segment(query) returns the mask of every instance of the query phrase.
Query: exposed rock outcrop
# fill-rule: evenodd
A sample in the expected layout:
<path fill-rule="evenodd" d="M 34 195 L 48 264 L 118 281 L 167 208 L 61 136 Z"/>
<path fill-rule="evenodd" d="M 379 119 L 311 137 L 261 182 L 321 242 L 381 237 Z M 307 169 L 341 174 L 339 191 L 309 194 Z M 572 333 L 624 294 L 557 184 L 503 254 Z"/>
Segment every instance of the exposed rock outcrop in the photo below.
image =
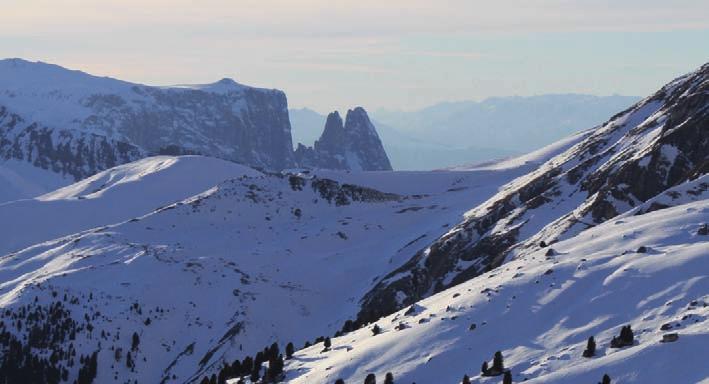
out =
<path fill-rule="evenodd" d="M 323 133 L 312 148 L 299 144 L 295 152 L 296 160 L 301 167 L 312 168 L 373 171 L 380 170 L 393 170 L 389 160 L 374 126 L 369 119 L 365 110 L 361 106 L 347 112 L 344 125 L 338 111 L 333 112 L 328 115 Z"/>

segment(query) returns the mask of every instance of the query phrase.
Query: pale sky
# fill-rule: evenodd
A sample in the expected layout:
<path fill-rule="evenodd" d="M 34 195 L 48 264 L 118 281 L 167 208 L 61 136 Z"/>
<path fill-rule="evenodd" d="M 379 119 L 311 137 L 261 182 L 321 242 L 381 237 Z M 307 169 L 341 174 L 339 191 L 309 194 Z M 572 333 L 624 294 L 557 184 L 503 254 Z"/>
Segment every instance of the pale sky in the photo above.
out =
<path fill-rule="evenodd" d="M 0 0 L 0 57 L 18 57 L 49 62 L 95 74 L 155 85 L 209 83 L 228 76 L 244 84 L 285 90 L 291 107 L 310 107 L 321 112 L 351 107 L 413 109 L 443 101 L 478 100 L 493 96 L 568 93 L 646 95 L 668 81 L 709 61 L 709 0 L 534 0 L 456 1 L 380 0 L 340 1 L 308 0 L 297 1 L 259 0 L 150 1 Z"/>

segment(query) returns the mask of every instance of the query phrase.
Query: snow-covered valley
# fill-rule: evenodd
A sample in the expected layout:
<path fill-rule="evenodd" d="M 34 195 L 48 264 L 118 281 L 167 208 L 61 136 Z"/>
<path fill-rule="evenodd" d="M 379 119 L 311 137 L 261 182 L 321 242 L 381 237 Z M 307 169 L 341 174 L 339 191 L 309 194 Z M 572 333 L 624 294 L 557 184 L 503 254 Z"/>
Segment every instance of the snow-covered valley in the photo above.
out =
<path fill-rule="evenodd" d="M 32 140 L 44 129 L 29 121 L 50 125 L 58 95 L 82 95 L 83 88 L 41 93 L 61 83 L 39 84 L 36 92 L 19 85 L 0 96 L 21 114 L 0 109 L 0 133 L 34 145 L 19 157 L 6 156 L 0 166 L 0 344 L 0 378 L 10 383 L 196 383 L 253 382 L 279 361 L 278 355 L 290 341 L 297 351 L 271 379 L 296 383 L 362 383 L 370 373 L 381 379 L 390 371 L 398 383 L 459 383 L 466 374 L 471 382 L 498 383 L 504 370 L 492 358 L 500 350 L 510 380 L 544 383 L 599 382 L 606 373 L 615 383 L 666 382 L 708 382 L 709 322 L 709 64 L 676 80 L 604 123 L 517 158 L 437 171 L 375 172 L 297 168 L 295 162 L 249 152 L 251 164 L 280 163 L 281 172 L 239 165 L 228 156 L 148 156 L 154 152 L 111 142 L 128 137 L 100 125 L 101 138 L 82 128 L 95 120 L 66 115 L 73 137 L 53 148 Z M 178 98 L 184 91 L 197 105 L 224 92 L 238 99 L 251 92 L 281 95 L 276 91 L 250 90 L 230 81 L 201 87 L 141 88 L 142 92 Z M 138 85 L 73 73 L 95 86 L 99 82 L 127 97 Z M 201 139 L 190 143 L 207 150 L 220 141 L 187 123 L 179 126 Z M 76 148 L 68 160 L 60 155 L 43 168 L 41 149 Z M 245 367 L 274 342 L 280 349 L 237 376 L 235 366 Z M 590 336 L 595 338 L 596 350 L 583 356 Z M 376 132 L 362 113 L 362 123 L 374 139 Z M 37 98 L 50 100 L 34 111 L 30 102 Z M 152 107 L 171 116 L 159 102 Z M 339 157 L 324 146 L 321 156 L 330 155 Z M 49 127 L 49 136 L 66 139 Z M 2 62 L 26 68 L 27 62 Z M 58 98 L 74 106 L 75 98 Z M 64 70 L 41 66 L 65 76 Z M 16 147 L 4 142 L 8 154 Z"/>
<path fill-rule="evenodd" d="M 275 341 L 289 340 L 299 344 L 339 330 L 345 321 L 355 317 L 359 299 L 381 275 L 400 265 L 426 242 L 441 235 L 451 225 L 457 223 L 472 202 L 482 202 L 510 180 L 535 168 L 536 162 L 519 163 L 501 170 L 477 169 L 466 171 L 353 173 L 323 172 L 324 176 L 371 186 L 390 187 L 397 193 L 386 193 L 307 174 L 302 176 L 261 173 L 229 162 L 196 156 L 164 157 L 149 158 L 114 168 L 35 199 L 16 201 L 0 205 L 3 215 L 17 217 L 2 229 L 3 258 L 0 262 L 0 299 L 6 311 L 19 311 L 24 305 L 47 306 L 59 297 L 74 318 L 86 319 L 93 330 L 88 334 L 77 332 L 72 347 L 85 356 L 99 349 L 98 366 L 113 368 L 99 370 L 97 381 L 106 382 L 117 376 L 123 382 L 187 381 Z M 140 335 L 141 347 L 134 353 L 135 367 L 131 369 L 115 361 L 115 355 L 104 350 L 127 349 L 133 331 Z"/>

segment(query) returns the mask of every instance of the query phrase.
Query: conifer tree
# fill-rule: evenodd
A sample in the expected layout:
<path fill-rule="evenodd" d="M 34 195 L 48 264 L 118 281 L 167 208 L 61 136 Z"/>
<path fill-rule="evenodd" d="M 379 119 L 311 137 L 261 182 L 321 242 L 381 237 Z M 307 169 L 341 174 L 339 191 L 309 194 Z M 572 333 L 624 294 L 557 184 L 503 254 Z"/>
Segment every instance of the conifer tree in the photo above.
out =
<path fill-rule="evenodd" d="M 252 371 L 250 376 L 251 382 L 255 383 L 259 380 L 260 376 L 261 365 L 259 364 L 260 365 L 255 365 Z"/>
<path fill-rule="evenodd" d="M 379 324 L 375 324 L 371 330 L 372 330 L 373 335 L 375 335 L 375 336 L 381 333 L 381 328 L 377 325 Z"/>
<path fill-rule="evenodd" d="M 231 367 L 231 371 L 233 375 L 237 376 L 241 376 L 242 368 L 241 362 L 238 360 L 236 360 L 232 363 Z"/>
<path fill-rule="evenodd" d="M 488 371 L 488 363 L 489 362 L 485 361 L 482 363 L 481 372 L 483 376 L 487 375 Z"/>
<path fill-rule="evenodd" d="M 503 357 L 501 351 L 496 351 L 494 355 L 492 369 L 498 372 L 499 373 L 503 372 L 504 368 L 504 364 Z"/>
<path fill-rule="evenodd" d="M 593 336 L 590 336 L 587 341 L 587 346 L 583 353 L 583 357 L 585 357 L 589 358 L 595 356 L 596 349 L 596 345 L 595 340 Z"/>
<path fill-rule="evenodd" d="M 139 334 L 138 336 L 137 332 L 134 332 L 132 336 L 132 343 L 131 348 L 134 352 L 136 350 L 139 345 L 140 341 Z"/>
<path fill-rule="evenodd" d="M 606 374 L 605 373 L 602 379 L 601 384 L 611 384 L 611 378 Z"/>
<path fill-rule="evenodd" d="M 278 344 L 274 342 L 270 347 L 266 356 L 266 360 L 271 360 L 276 358 L 279 356 L 280 352 Z"/>
<path fill-rule="evenodd" d="M 278 357 L 269 361 L 269 367 L 267 377 L 270 381 L 275 382 L 277 381 L 283 372 L 284 363 L 282 354 L 278 356 Z"/>
<path fill-rule="evenodd" d="M 509 371 L 505 371 L 503 378 L 503 384 L 512 384 L 512 376 L 510 371 L 508 370 Z"/>
<path fill-rule="evenodd" d="M 253 360 L 250 356 L 246 356 L 242 362 L 241 367 L 241 375 L 245 375 L 250 373 L 253 369 Z"/>
<path fill-rule="evenodd" d="M 391 372 L 387 372 L 389 373 L 386 373 L 384 384 L 394 384 L 394 378 L 392 373 Z"/>
<path fill-rule="evenodd" d="M 331 346 L 331 341 L 330 337 L 326 337 L 324 341 L 324 346 L 325 350 L 329 350 Z"/>
<path fill-rule="evenodd" d="M 460 384 L 471 384 L 469 376 L 467 374 L 463 376 L 462 383 Z"/>
<path fill-rule="evenodd" d="M 367 375 L 364 381 L 364 384 L 376 384 L 376 377 L 374 373 L 371 373 Z"/>
<path fill-rule="evenodd" d="M 335 382 L 335 384 L 345 384 L 344 380 L 340 378 L 341 379 L 337 379 Z"/>
<path fill-rule="evenodd" d="M 286 346 L 286 358 L 289 359 L 293 356 L 294 352 L 294 346 L 292 342 L 289 342 Z"/>

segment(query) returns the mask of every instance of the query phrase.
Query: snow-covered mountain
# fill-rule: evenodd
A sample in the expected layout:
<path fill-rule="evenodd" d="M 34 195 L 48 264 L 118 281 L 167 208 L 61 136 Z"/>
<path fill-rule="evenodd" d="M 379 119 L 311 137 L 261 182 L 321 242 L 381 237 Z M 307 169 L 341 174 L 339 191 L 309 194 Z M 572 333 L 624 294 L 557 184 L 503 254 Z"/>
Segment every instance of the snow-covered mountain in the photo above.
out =
<path fill-rule="evenodd" d="M 19 216 L 17 222 L 9 221 L 0 232 L 0 243 L 14 251 L 0 258 L 0 320 L 7 342 L 33 346 L 17 359 L 58 351 L 52 367 L 66 372 L 69 383 L 78 377 L 80 367 L 96 352 L 97 382 L 166 382 L 188 382 L 219 370 L 223 363 L 252 354 L 273 341 L 291 340 L 298 344 L 337 331 L 344 321 L 357 315 L 359 298 L 372 288 L 378 277 L 409 259 L 426 240 L 439 237 L 473 204 L 481 202 L 498 191 L 499 186 L 534 169 L 539 163 L 522 163 L 500 169 L 430 172 L 346 172 L 326 171 L 296 175 L 266 174 L 212 159 L 191 156 L 150 158 L 114 168 L 36 199 L 8 203 L 0 207 L 4 215 Z M 211 182 L 209 178 L 227 177 L 224 181 L 177 203 L 173 200 Z M 224 170 L 189 184 L 188 179 L 220 167 Z M 44 315 L 60 309 L 59 320 Z M 133 350 L 133 333 L 138 334 L 139 345 Z M 15 373 L 29 366 L 16 362 Z M 39 336 L 33 333 L 36 328 L 44 329 L 44 336 Z M 388 188 L 393 192 L 380 192 L 372 187 Z M 45 366 L 37 372 L 54 372 Z"/>
<path fill-rule="evenodd" d="M 299 144 L 295 152 L 296 160 L 300 166 L 319 169 L 362 170 L 368 171 L 393 170 L 386 152 L 374 126 L 369 119 L 365 110 L 361 106 L 347 112 L 344 126 L 342 119 L 337 111 L 328 115 L 322 135 L 315 142 L 313 147 L 309 147 Z"/>
<path fill-rule="evenodd" d="M 293 151 L 286 97 L 282 91 L 245 86 L 226 78 L 212 84 L 163 87 L 142 85 L 66 69 L 56 65 L 15 59 L 0 60 L 0 177 L 14 181 L 12 186 L 0 185 L 0 202 L 30 197 L 52 190 L 44 186 L 59 187 L 85 178 L 103 170 L 149 156 L 160 155 L 201 154 L 219 158 L 266 170 L 280 170 L 298 166 Z M 392 169 L 375 129 L 362 108 L 348 112 L 344 130 L 326 132 L 318 145 L 304 157 L 302 167 L 369 170 Z M 27 171 L 21 163 L 26 163 L 40 169 Z"/>
<path fill-rule="evenodd" d="M 69 175 L 78 180 L 102 170 L 152 154 L 204 154 L 267 169 L 281 169 L 294 166 L 286 97 L 282 91 L 243 86 L 227 78 L 212 84 L 165 87 L 147 86 L 104 77 L 99 77 L 49 64 L 18 59 L 0 60 L 0 158 L 24 160 L 42 168 Z"/>
<path fill-rule="evenodd" d="M 329 348 L 319 342 L 286 361 L 283 381 L 300 383 L 362 382 L 366 374 L 393 372 L 397 382 L 456 383 L 466 374 L 479 383 L 500 382 L 500 377 L 480 377 L 480 365 L 500 350 L 514 381 L 559 382 L 597 382 L 606 373 L 619 382 L 701 382 L 709 377 L 701 359 L 706 351 L 709 292 L 706 279 L 708 244 L 709 64 L 679 79 L 604 124 L 515 159 L 433 172 L 309 170 L 274 173 L 202 156 L 157 156 L 123 164 L 37 198 L 0 204 L 0 245 L 0 381 L 39 383 L 198 383 L 211 376 L 220 383 L 238 367 L 273 343 L 303 345 L 320 337 L 335 335 Z M 625 324 L 636 332 L 630 346 L 611 349 L 609 345 Z M 582 357 L 588 336 L 596 337 L 596 357 Z M 338 136 L 327 133 L 325 143 L 338 143 Z M 487 374 L 502 372 L 495 366 Z"/>
<path fill-rule="evenodd" d="M 382 279 L 365 298 L 358 320 L 362 323 L 370 321 L 499 266 L 506 260 L 530 253 L 561 240 L 567 239 L 633 208 L 670 188 L 709 172 L 709 63 L 694 72 L 676 79 L 651 96 L 613 117 L 609 121 L 593 130 L 589 136 L 529 174 L 515 180 L 489 200 L 466 213 L 465 219 L 440 238 L 424 248 L 405 264 Z"/>

